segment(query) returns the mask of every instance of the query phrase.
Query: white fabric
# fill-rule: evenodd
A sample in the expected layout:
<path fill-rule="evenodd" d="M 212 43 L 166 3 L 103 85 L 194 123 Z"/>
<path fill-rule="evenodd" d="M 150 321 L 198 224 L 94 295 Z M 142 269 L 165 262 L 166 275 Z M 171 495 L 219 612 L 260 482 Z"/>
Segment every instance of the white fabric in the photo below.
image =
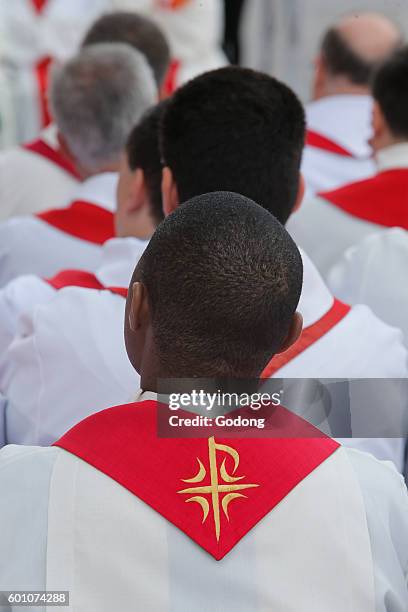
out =
<path fill-rule="evenodd" d="M 132 398 L 139 385 L 139 379 L 128 362 L 123 340 L 123 330 L 125 299 L 111 293 L 77 288 L 68 288 L 60 291 L 52 301 L 26 312 L 17 336 L 4 357 L 4 365 L 0 370 L 0 389 L 8 399 L 6 410 L 6 440 L 10 443 L 37 444 L 46 445 L 51 443 L 82 418 L 109 405 L 125 403 Z M 378 320 L 367 307 L 359 306 L 353 309 L 340 324 L 283 368 L 275 375 L 281 378 L 407 378 L 407 352 L 402 343 L 401 334 Z M 316 322 L 331 308 L 334 300 L 310 261 L 304 253 L 304 286 L 299 309 L 303 313 L 306 327 Z M 404 442 L 398 439 L 382 440 L 372 438 L 366 441 L 351 440 L 350 443 L 368 450 L 380 457 L 390 459 L 402 471 Z M 114 271 L 113 258 L 98 275 L 103 283 L 118 286 L 126 275 L 129 280 L 138 256 L 123 257 L 123 269 Z M 374 402 L 371 410 L 383 413 L 387 405 L 381 400 L 378 405 Z M 126 248 L 120 241 L 112 242 L 111 251 Z"/>
<path fill-rule="evenodd" d="M 36 307 L 51 301 L 55 297 L 56 289 L 42 278 L 32 275 L 23 275 L 14 279 L 0 289 L 0 381 L 4 380 L 8 364 L 4 357 L 11 343 L 18 331 L 20 321 L 31 314 Z M 132 271 L 147 245 L 147 241 L 130 238 L 115 238 L 106 242 L 101 248 L 100 265 L 95 272 L 95 276 L 104 287 L 127 287 L 129 282 Z"/>
<path fill-rule="evenodd" d="M 403 331 L 406 345 L 408 346 L 408 285 L 406 281 L 407 275 L 408 249 L 408 231 L 397 228 L 393 228 L 369 236 L 354 246 L 349 248 L 330 272 L 328 281 L 333 291 L 340 297 L 350 303 L 363 303 L 368 305 L 381 319 Z"/>
<path fill-rule="evenodd" d="M 3 295 L 12 299 L 12 313 L 10 317 L 16 337 L 10 346 L 10 330 L 6 325 L 3 335 L 9 342 L 0 361 L 0 388 L 14 400 L 6 405 L 6 440 L 25 444 L 50 444 L 81 419 L 110 405 L 129 402 L 133 392 L 138 388 L 140 379 L 128 361 L 123 340 L 124 298 L 111 292 L 71 287 L 56 292 L 41 280 L 22 276 L 0 292 L 0 316 L 2 312 Z M 132 238 L 109 240 L 102 249 L 102 263 L 94 274 L 104 286 L 127 287 L 134 269 L 148 242 Z M 15 300 L 12 290 L 17 287 Z"/>
<path fill-rule="evenodd" d="M 77 188 L 78 180 L 51 161 L 42 156 L 20 147 L 15 147 L 0 152 L 0 222 L 10 217 L 40 212 L 52 208 L 59 208 L 64 206 Z M 52 140 L 44 134 L 40 137 L 47 141 Z"/>
<path fill-rule="evenodd" d="M 375 171 L 375 164 L 371 158 L 372 154 L 368 141 L 371 135 L 371 118 L 372 102 L 370 97 L 361 95 L 338 95 L 325 97 L 310 103 L 306 107 L 307 125 L 310 130 L 314 131 L 338 144 L 351 153 L 355 157 L 347 157 L 335 154 L 310 146 L 306 146 L 303 157 L 302 171 L 305 177 L 308 197 L 312 197 L 319 192 L 333 189 L 345 184 L 371 176 Z"/>
<path fill-rule="evenodd" d="M 304 248 L 326 280 L 329 276 L 330 270 L 342 256 L 347 249 L 357 244 L 370 235 L 378 232 L 387 231 L 385 227 L 358 218 L 346 213 L 326 200 L 319 198 L 306 200 L 300 208 L 289 220 L 287 228 L 300 247 Z M 377 156 L 377 166 L 379 171 L 401 168 L 408 168 L 408 144 L 392 146 L 382 150 Z"/>
<path fill-rule="evenodd" d="M 19 275 L 26 274 L 34 274 L 44 277 L 52 276 L 62 269 L 72 268 L 93 271 L 100 265 L 101 246 L 75 237 L 61 231 L 33 216 L 25 216 L 20 218 L 10 219 L 0 224 L 0 287 Z M 82 200 L 99 206 L 114 213 L 116 206 L 117 173 L 104 173 L 92 177 L 80 184 L 72 200 Z"/>
<path fill-rule="evenodd" d="M 131 611 L 136 603 L 145 611 L 190 610 L 206 612 L 217 609 L 237 612 L 279 610 L 310 612 L 405 612 L 407 600 L 408 548 L 408 498 L 403 480 L 392 467 L 358 451 L 340 449 L 302 482 L 221 561 L 217 562 L 171 524 L 137 498 L 99 471 L 62 450 L 10 446 L 0 451 L 0 523 L 2 527 L 2 554 L 0 558 L 0 589 L 27 588 L 71 591 L 71 610 L 77 612 Z"/>

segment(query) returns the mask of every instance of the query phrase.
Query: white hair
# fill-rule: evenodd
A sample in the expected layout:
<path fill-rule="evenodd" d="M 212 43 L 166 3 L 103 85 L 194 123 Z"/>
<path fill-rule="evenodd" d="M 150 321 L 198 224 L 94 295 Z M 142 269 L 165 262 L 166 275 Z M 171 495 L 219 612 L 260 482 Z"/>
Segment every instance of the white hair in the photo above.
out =
<path fill-rule="evenodd" d="M 142 115 L 157 99 L 157 89 L 152 72 L 145 57 L 138 51 L 125 44 L 102 43 L 88 46 L 70 60 L 61 66 L 56 66 L 52 72 L 50 92 L 51 112 L 56 123 L 69 148 L 80 164 L 90 171 L 96 172 L 106 165 L 118 162 L 132 128 L 138 123 Z"/>

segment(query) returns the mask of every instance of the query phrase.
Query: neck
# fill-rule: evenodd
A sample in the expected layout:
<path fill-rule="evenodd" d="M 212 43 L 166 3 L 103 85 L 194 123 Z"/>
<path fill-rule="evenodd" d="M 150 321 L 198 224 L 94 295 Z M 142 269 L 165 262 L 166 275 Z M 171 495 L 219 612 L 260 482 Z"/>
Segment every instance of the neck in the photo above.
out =
<path fill-rule="evenodd" d="M 314 100 L 318 100 L 327 97 L 339 95 L 353 95 L 364 96 L 371 95 L 368 87 L 364 85 L 359 85 L 351 83 L 348 79 L 341 77 L 337 77 L 327 81 L 323 87 L 319 90 L 315 91 L 314 96 Z"/>
<path fill-rule="evenodd" d="M 79 164 L 74 164 L 82 180 L 85 180 L 94 176 L 105 173 L 117 173 L 119 170 L 119 163 L 111 163 L 109 164 L 101 165 L 97 170 L 91 170 Z"/>

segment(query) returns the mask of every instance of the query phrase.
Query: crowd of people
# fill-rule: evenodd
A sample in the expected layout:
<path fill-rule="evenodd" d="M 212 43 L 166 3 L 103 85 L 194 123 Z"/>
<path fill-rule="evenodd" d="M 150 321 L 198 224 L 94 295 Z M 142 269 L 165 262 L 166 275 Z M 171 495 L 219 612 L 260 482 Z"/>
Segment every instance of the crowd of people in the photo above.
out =
<path fill-rule="evenodd" d="M 322 35 L 316 60 L 311 102 L 305 107 L 289 86 L 270 75 L 244 67 L 226 65 L 217 30 L 219 3 L 205 0 L 145 0 L 136 9 L 133 0 L 31 1 L 0 3 L 0 28 L 10 56 L 0 63 L 2 138 L 0 177 L 0 610 L 39 609 L 46 600 L 26 597 L 70 594 L 64 605 L 73 612 L 151 611 L 408 612 L 408 495 L 404 478 L 407 474 L 408 401 L 408 45 L 398 25 L 379 13 L 346 15 Z M 170 388 L 189 389 L 190 382 L 228 390 L 236 386 L 282 389 L 292 381 L 304 381 L 300 412 L 289 403 L 260 410 L 268 429 L 262 436 L 251 430 L 159 434 L 168 414 Z M 331 395 L 332 412 L 317 422 L 307 414 L 316 392 Z M 197 412 L 186 408 L 186 422 Z"/>

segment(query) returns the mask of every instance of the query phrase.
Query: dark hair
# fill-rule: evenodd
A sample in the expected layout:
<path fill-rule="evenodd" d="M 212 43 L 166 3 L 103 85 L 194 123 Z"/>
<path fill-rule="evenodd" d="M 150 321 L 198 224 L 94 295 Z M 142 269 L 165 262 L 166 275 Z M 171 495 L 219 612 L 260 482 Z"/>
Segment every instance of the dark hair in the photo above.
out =
<path fill-rule="evenodd" d="M 161 183 L 162 167 L 159 145 L 159 133 L 160 121 L 167 102 L 163 101 L 154 107 L 146 112 L 140 121 L 132 131 L 127 142 L 126 149 L 129 168 L 133 171 L 140 167 L 143 170 L 151 204 L 151 214 L 157 226 L 163 220 L 164 216 L 162 205 Z"/>
<path fill-rule="evenodd" d="M 408 139 L 408 45 L 397 52 L 377 70 L 373 83 L 373 96 L 380 106 L 388 125 L 394 136 L 401 138 Z"/>
<path fill-rule="evenodd" d="M 158 87 L 162 85 L 168 70 L 170 62 L 170 49 L 166 38 L 162 31 L 152 20 L 133 12 L 112 12 L 104 15 L 95 21 L 85 36 L 81 46 L 102 43 L 127 43 L 145 55 L 153 71 Z"/>
<path fill-rule="evenodd" d="M 136 269 L 132 282 L 139 279 L 147 289 L 152 316 L 152 325 L 160 362 L 169 375 L 180 377 L 209 377 L 242 378 L 259 376 L 287 335 L 300 297 L 303 271 L 300 253 L 285 228 L 268 212 L 247 198 L 234 193 L 218 192 L 199 196 L 187 202 L 165 219 L 153 236 Z"/>
<path fill-rule="evenodd" d="M 248 69 L 233 67 L 227 67 L 198 76 L 176 92 L 163 116 L 162 129 L 162 152 L 165 163 L 172 169 L 180 199 L 184 201 L 196 195 L 217 190 L 234 191 L 249 197 L 271 212 L 284 224 L 289 218 L 296 200 L 299 186 L 299 170 L 304 142 L 305 126 L 304 110 L 296 95 L 286 85 L 267 75 Z"/>
<path fill-rule="evenodd" d="M 322 56 L 326 64 L 327 69 L 332 76 L 346 76 L 353 84 L 365 86 L 369 85 L 373 75 L 380 62 L 367 60 L 357 54 L 351 47 L 340 32 L 334 27 L 328 30 L 323 39 L 321 49 Z"/>

